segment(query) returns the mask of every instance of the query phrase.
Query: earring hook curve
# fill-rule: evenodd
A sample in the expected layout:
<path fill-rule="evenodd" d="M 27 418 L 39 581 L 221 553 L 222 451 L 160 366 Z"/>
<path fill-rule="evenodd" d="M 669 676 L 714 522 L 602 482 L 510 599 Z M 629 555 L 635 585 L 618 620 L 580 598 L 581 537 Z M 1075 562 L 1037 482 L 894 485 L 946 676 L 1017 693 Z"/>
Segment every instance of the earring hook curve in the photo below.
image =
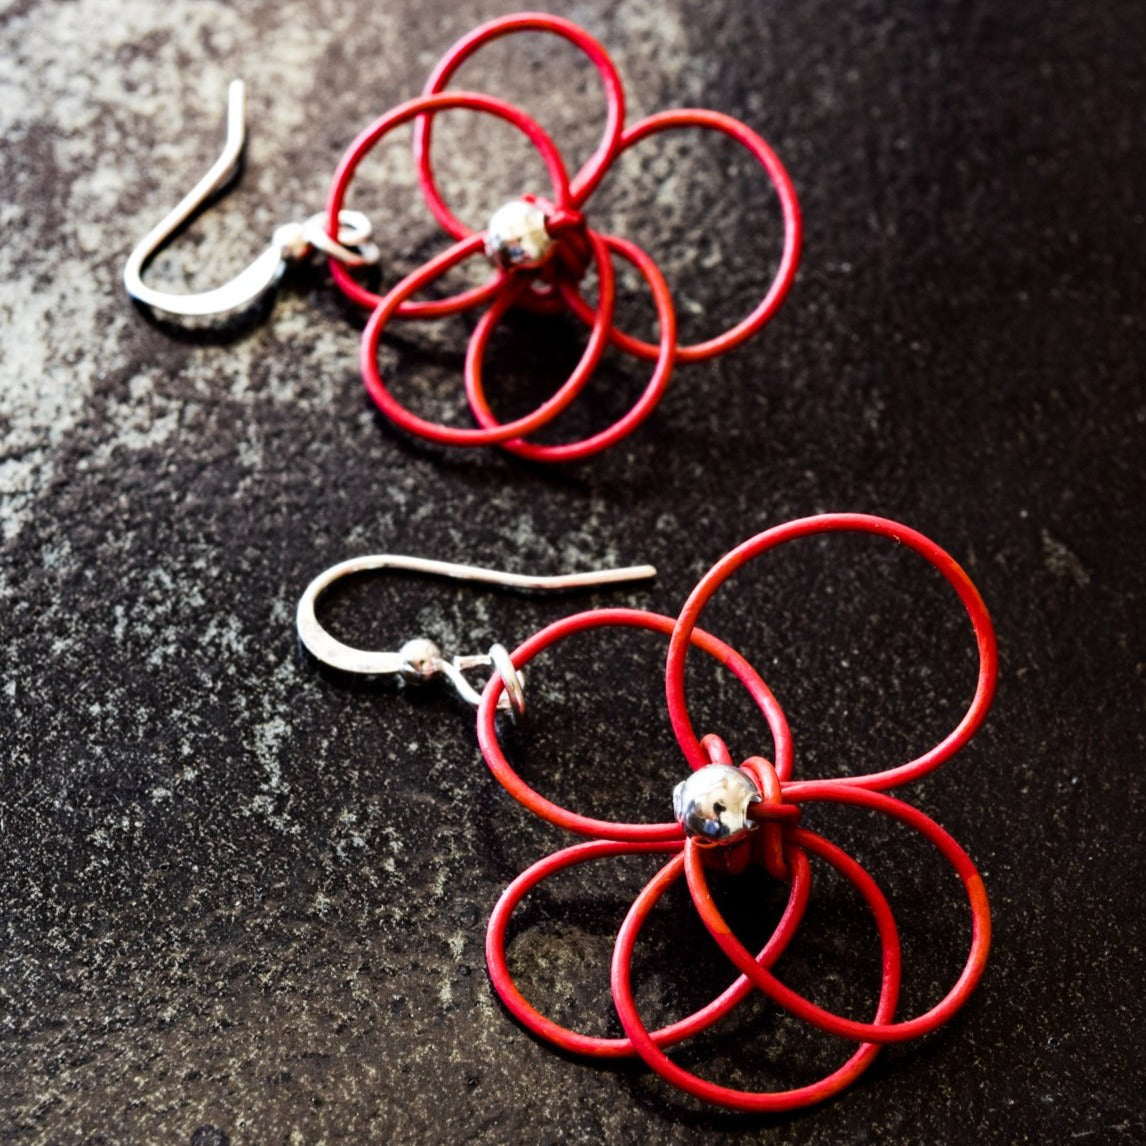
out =
<path fill-rule="evenodd" d="M 318 621 L 315 608 L 321 595 L 340 579 L 358 573 L 381 570 L 395 570 L 419 573 L 451 580 L 500 586 L 523 592 L 564 592 L 651 579 L 657 574 L 653 565 L 643 565 L 558 575 L 523 575 L 471 565 L 402 555 L 376 554 L 344 560 L 315 577 L 304 591 L 297 608 L 296 629 L 303 647 L 325 666 L 356 675 L 399 675 L 414 684 L 438 674 L 445 675 L 463 698 L 476 707 L 481 697 L 462 675 L 467 669 L 491 665 L 506 685 L 503 700 L 519 714 L 525 710 L 521 679 L 504 647 L 496 643 L 488 653 L 444 659 L 433 643 L 420 639 L 408 642 L 399 652 L 363 650 L 338 641 Z"/>
<path fill-rule="evenodd" d="M 246 141 L 246 101 L 244 81 L 235 78 L 228 87 L 225 140 L 222 151 L 207 172 L 165 217 L 143 237 L 131 252 L 123 268 L 123 284 L 131 298 L 155 310 L 182 318 L 214 317 L 246 309 L 276 285 L 290 262 L 299 261 L 316 249 L 349 266 L 375 265 L 381 258 L 379 249 L 370 240 L 373 225 L 361 212 L 345 210 L 339 212 L 339 233 L 335 240 L 325 233 L 326 215 L 320 212 L 301 223 L 288 223 L 276 229 L 270 244 L 254 261 L 227 284 L 200 293 L 176 294 L 146 286 L 141 276 L 148 263 L 168 244 L 174 234 L 235 178 L 240 167 Z"/>

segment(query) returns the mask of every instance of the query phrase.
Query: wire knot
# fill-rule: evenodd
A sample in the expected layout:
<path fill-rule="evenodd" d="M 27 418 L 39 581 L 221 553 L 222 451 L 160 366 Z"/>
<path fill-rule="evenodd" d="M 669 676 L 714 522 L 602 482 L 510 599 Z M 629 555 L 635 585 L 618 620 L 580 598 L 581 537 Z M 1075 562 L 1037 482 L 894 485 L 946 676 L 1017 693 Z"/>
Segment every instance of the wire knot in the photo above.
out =
<path fill-rule="evenodd" d="M 763 865 L 772 878 L 787 882 L 792 876 L 785 852 L 785 832 L 787 828 L 797 826 L 800 819 L 800 809 L 796 804 L 785 802 L 781 783 L 773 763 L 761 757 L 751 757 L 740 768 L 754 779 L 761 791 L 761 801 L 752 805 L 748 816 L 762 828 L 752 836 L 753 860 Z"/>

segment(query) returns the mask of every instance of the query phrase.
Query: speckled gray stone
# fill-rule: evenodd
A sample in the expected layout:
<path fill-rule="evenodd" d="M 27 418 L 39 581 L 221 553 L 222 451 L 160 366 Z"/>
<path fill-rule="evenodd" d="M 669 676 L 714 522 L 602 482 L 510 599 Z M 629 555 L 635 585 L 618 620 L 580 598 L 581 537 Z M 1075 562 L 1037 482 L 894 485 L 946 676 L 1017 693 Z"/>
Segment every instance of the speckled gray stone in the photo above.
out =
<path fill-rule="evenodd" d="M 373 416 L 356 373 L 359 315 L 340 300 L 320 266 L 292 273 L 261 313 L 217 331 L 183 332 L 148 320 L 119 288 L 125 254 L 216 155 L 228 80 L 248 81 L 251 134 L 243 182 L 154 263 L 147 279 L 182 291 L 213 286 L 245 266 L 279 223 L 319 210 L 338 154 L 370 118 L 415 92 L 454 38 L 510 3 L 97 1 L 16 3 L 0 9 L 0 120 L 3 124 L 0 387 L 0 627 L 5 655 L 0 684 L 0 1139 L 18 1143 L 625 1142 L 1120 1142 L 1146 1139 L 1140 1094 L 1143 897 L 1142 754 L 1144 347 L 1145 16 L 1139 4 L 594 2 L 559 7 L 607 43 L 626 81 L 631 117 L 688 102 L 739 115 L 769 139 L 793 173 L 806 218 L 806 255 L 792 297 L 765 333 L 722 360 L 679 368 L 663 402 L 641 431 L 593 462 L 557 471 L 412 443 Z M 654 587 L 564 601 L 524 600 L 401 578 L 368 580 L 335 597 L 326 614 L 339 634 L 384 648 L 425 633 L 453 652 L 515 643 L 570 608 L 624 602 L 673 613 L 712 560 L 762 526 L 827 508 L 883 512 L 927 532 L 964 562 L 992 609 L 1001 638 L 1001 691 L 987 727 L 963 756 L 905 794 L 951 829 L 983 869 L 995 911 L 995 943 L 985 982 L 944 1032 L 884 1054 L 861 1082 L 830 1104 L 776 1121 L 701 1109 L 637 1067 L 595 1068 L 552 1053 L 508 1020 L 484 976 L 483 925 L 500 890 L 523 867 L 569 840 L 514 805 L 483 768 L 468 710 L 448 694 L 354 686 L 315 672 L 295 649 L 292 609 L 309 578 L 340 558 L 380 549 L 541 571 L 650 560 L 661 570 Z M 704 620 L 757 662 L 791 717 L 802 776 L 907 759 L 947 732 L 973 689 L 971 638 L 950 597 L 916 561 L 857 538 L 772 554 L 721 595 Z M 511 738 L 515 762 L 546 793 L 592 812 L 623 814 L 664 820 L 684 766 L 663 714 L 662 642 L 604 635 L 570 641 L 531 670 L 532 721 Z M 673 283 L 685 339 L 704 337 L 747 310 L 775 266 L 778 214 L 753 165 L 733 147 L 680 133 L 627 154 L 592 203 L 594 223 L 645 243 Z M 511 952 L 525 989 L 564 1021 L 616 1034 L 606 988 L 611 936 L 647 863 L 572 874 L 526 904 Z M 894 902 L 905 938 L 904 1014 L 935 1002 L 957 971 L 968 931 L 954 882 L 926 852 L 876 819 L 815 808 L 805 817 L 868 864 Z M 576 163 L 595 148 L 603 104 L 594 75 L 571 48 L 535 36 L 492 46 L 457 79 L 523 101 Z M 824 1005 L 869 1015 L 879 979 L 874 930 L 855 897 L 818 870 L 811 914 L 781 974 Z M 848 1052 L 757 1002 L 679 1059 L 735 1085 L 796 1086 Z M 473 224 L 545 176 L 511 131 L 458 117 L 442 121 L 435 146 L 450 200 Z M 683 1014 L 729 980 L 682 896 L 670 896 L 638 959 L 639 998 L 654 1018 Z M 365 169 L 354 202 L 375 219 L 388 282 L 439 249 L 400 134 Z M 578 358 L 583 334 L 569 322 L 514 319 L 494 341 L 487 372 L 498 412 L 522 412 Z M 427 413 L 464 419 L 456 387 L 470 318 L 395 328 L 381 355 L 399 394 Z M 696 666 L 697 723 L 725 734 L 738 755 L 770 750 L 766 733 L 737 686 Z M 615 356 L 568 426 L 598 426 L 644 383 L 647 367 Z M 762 937 L 779 908 L 778 889 L 755 877 L 725 892 L 745 937 Z M 622 274 L 626 325 L 650 324 L 641 292 Z"/>

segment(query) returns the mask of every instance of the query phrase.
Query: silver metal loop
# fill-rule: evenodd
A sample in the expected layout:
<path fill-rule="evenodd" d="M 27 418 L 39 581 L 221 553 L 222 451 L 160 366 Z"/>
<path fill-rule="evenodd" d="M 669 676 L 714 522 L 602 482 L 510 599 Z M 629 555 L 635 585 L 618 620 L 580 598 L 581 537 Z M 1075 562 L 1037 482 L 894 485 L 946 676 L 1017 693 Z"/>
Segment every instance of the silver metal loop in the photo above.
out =
<path fill-rule="evenodd" d="M 371 222 L 363 213 L 345 208 L 339 212 L 339 229 L 337 239 L 331 238 L 326 231 L 326 216 L 325 212 L 313 214 L 300 226 L 306 247 L 303 257 L 317 251 L 350 267 L 359 267 L 377 264 L 381 258 L 381 251 L 371 240 L 373 229 Z"/>
<path fill-rule="evenodd" d="M 447 678 L 461 697 L 474 708 L 481 702 L 481 691 L 473 686 L 464 674 L 475 668 L 493 667 L 503 682 L 509 681 L 496 702 L 498 710 L 516 717 L 523 716 L 525 711 L 524 676 L 516 670 L 503 646 L 494 644 L 488 654 L 456 656 L 449 660 L 441 659 L 435 664 L 436 671 Z M 504 657 L 503 666 L 499 666 L 493 650 L 499 650 Z"/>
<path fill-rule="evenodd" d="M 489 653 L 445 658 L 432 642 L 420 640 L 407 643 L 399 653 L 357 649 L 336 639 L 320 624 L 315 613 L 318 600 L 329 587 L 344 577 L 368 571 L 400 570 L 468 582 L 501 586 L 525 592 L 561 592 L 649 579 L 655 576 L 655 568 L 646 565 L 563 575 L 535 576 L 508 573 L 475 566 L 400 555 L 378 554 L 346 560 L 324 571 L 309 584 L 300 599 L 296 615 L 297 632 L 303 647 L 322 664 L 343 672 L 365 675 L 401 675 L 404 680 L 413 683 L 443 674 L 467 702 L 475 706 L 480 702 L 480 695 L 463 675 L 472 668 L 491 666 L 501 678 L 505 689 L 498 706 L 521 715 L 525 709 L 523 677 L 514 666 L 507 650 L 500 643 L 492 646 Z M 418 652 L 417 664 L 412 663 L 409 648 L 415 646 Z"/>
<path fill-rule="evenodd" d="M 496 643 L 490 647 L 489 656 L 493 667 L 502 680 L 503 692 L 499 700 L 499 707 L 502 700 L 507 700 L 514 714 L 519 717 L 525 714 L 524 678 L 514 664 L 508 651 L 503 645 Z"/>
<path fill-rule="evenodd" d="M 339 233 L 336 240 L 325 234 L 325 214 L 316 214 L 302 223 L 289 223 L 277 228 L 270 244 L 252 263 L 228 283 L 208 291 L 179 295 L 146 286 L 141 275 L 152 258 L 169 242 L 174 234 L 237 174 L 245 143 L 245 89 L 241 80 L 233 80 L 228 89 L 227 128 L 223 150 L 215 163 L 183 199 L 136 245 L 125 263 L 123 274 L 124 287 L 133 299 L 161 313 L 187 318 L 213 317 L 247 309 L 277 284 L 289 262 L 301 260 L 316 249 L 352 267 L 378 263 L 381 251 L 369 241 L 373 230 L 368 219 L 360 212 L 344 211 L 339 213 Z"/>

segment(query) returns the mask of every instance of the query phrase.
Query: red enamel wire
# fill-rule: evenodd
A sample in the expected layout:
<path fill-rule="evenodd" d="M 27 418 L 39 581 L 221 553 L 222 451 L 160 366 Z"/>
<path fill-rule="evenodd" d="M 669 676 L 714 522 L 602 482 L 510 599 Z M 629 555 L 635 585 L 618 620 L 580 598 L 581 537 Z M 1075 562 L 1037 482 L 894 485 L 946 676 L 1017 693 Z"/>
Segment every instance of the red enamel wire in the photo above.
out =
<path fill-rule="evenodd" d="M 635 1050 L 651 1069 L 671 1084 L 704 1101 L 742 1111 L 757 1112 L 781 1112 L 823 1101 L 846 1087 L 863 1073 L 879 1052 L 877 1043 L 863 1042 L 842 1066 L 815 1083 L 784 1091 L 758 1092 L 728 1088 L 704 1079 L 673 1062 L 657 1044 L 641 1018 L 632 993 L 631 966 L 636 939 L 657 902 L 691 862 L 701 866 L 701 850 L 690 839 L 682 856 L 674 858 L 639 894 L 620 929 L 614 951 L 611 978 L 613 998 L 621 1023 Z M 884 896 L 865 870 L 836 846 L 803 828 L 789 831 L 789 864 L 794 870 L 804 850 L 825 859 L 858 890 L 868 904 L 877 923 L 883 951 L 880 995 L 873 1024 L 879 1029 L 892 1021 L 898 999 L 900 980 L 900 950 L 896 926 Z M 701 895 L 712 901 L 705 888 Z"/>
<path fill-rule="evenodd" d="M 953 587 L 972 621 L 980 662 L 976 690 L 965 715 L 953 731 L 936 746 L 906 764 L 872 773 L 837 778 L 819 783 L 858 786 L 875 790 L 887 789 L 931 772 L 963 747 L 982 724 L 993 696 L 997 677 L 997 649 L 991 620 L 982 599 L 969 577 L 948 553 L 918 532 L 885 518 L 853 513 L 833 513 L 804 518 L 768 529 L 734 548 L 709 570 L 690 594 L 671 637 L 666 668 L 666 690 L 670 719 L 679 743 L 691 765 L 698 768 L 707 758 L 694 732 L 685 697 L 684 668 L 690 634 L 707 602 L 721 585 L 744 564 L 768 550 L 796 538 L 831 532 L 861 532 L 889 538 L 914 550 L 938 570 Z"/>
<path fill-rule="evenodd" d="M 666 388 L 673 369 L 676 347 L 676 319 L 670 292 L 661 272 L 649 255 L 628 240 L 587 230 L 586 234 L 595 253 L 603 246 L 633 264 L 649 284 L 656 309 L 659 331 L 658 356 L 651 378 L 635 404 L 611 426 L 584 439 L 557 445 L 545 445 L 526 442 L 517 437 L 500 443 L 509 451 L 530 461 L 567 462 L 579 460 L 605 449 L 630 433 L 651 413 Z M 480 364 L 493 327 L 509 304 L 500 305 L 498 300 L 473 333 L 466 363 L 466 389 L 471 411 L 480 425 L 492 431 L 505 429 L 492 413 L 484 392 Z M 563 298 L 574 288 L 562 279 L 561 291 Z M 600 322 L 602 305 L 599 299 L 594 324 Z M 612 300 L 610 296 L 608 327 L 611 337 Z"/>
<path fill-rule="evenodd" d="M 716 734 L 707 734 L 701 739 L 700 743 L 706 759 L 706 763 L 721 764 L 728 766 L 734 766 L 730 752 L 725 741 Z"/>
<path fill-rule="evenodd" d="M 789 874 L 785 857 L 784 824 L 776 819 L 765 819 L 757 824 L 759 835 L 757 846 L 759 858 L 769 875 L 778 880 L 787 879 Z M 760 757 L 750 757 L 740 768 L 754 780 L 762 798 L 762 806 L 771 809 L 773 814 L 783 802 L 783 784 L 778 772 L 770 762 Z"/>
<path fill-rule="evenodd" d="M 709 892 L 698 849 L 686 850 L 686 873 L 695 904 L 706 926 L 730 961 L 772 1000 L 797 1017 L 832 1034 L 859 1041 L 883 1043 L 902 1042 L 929 1033 L 947 1021 L 964 1004 L 983 974 L 990 945 L 990 912 L 983 881 L 968 855 L 944 829 L 916 808 L 882 792 L 867 790 L 854 785 L 829 786 L 824 780 L 784 785 L 785 800 L 792 802 L 813 800 L 832 801 L 877 809 L 919 831 L 949 861 L 964 885 L 972 915 L 972 937 L 967 961 L 955 984 L 939 1003 L 914 1019 L 893 1023 L 885 1019 L 867 1023 L 850 1020 L 823 1009 L 779 981 L 767 969 L 756 965 L 752 955 L 730 931 Z M 785 838 L 805 846 L 807 833 L 801 829 L 787 829 Z M 881 911 L 891 914 L 885 900 L 876 915 L 882 934 Z"/>
<path fill-rule="evenodd" d="M 566 209 L 571 205 L 570 187 L 563 161 L 551 139 L 536 122 L 513 105 L 501 99 L 473 92 L 449 92 L 415 98 L 398 105 L 383 115 L 361 133 L 351 144 L 340 160 L 328 194 L 326 227 L 328 235 L 337 237 L 338 219 L 350 184 L 360 163 L 382 138 L 395 128 L 426 113 L 460 109 L 484 112 L 505 120 L 521 130 L 539 151 L 550 177 L 555 205 Z M 488 282 L 442 300 L 403 301 L 396 309 L 401 318 L 431 318 L 453 314 L 489 300 L 500 287 L 500 276 Z M 348 298 L 363 307 L 378 307 L 384 297 L 368 290 L 355 280 L 345 266 L 335 259 L 329 259 L 333 280 Z"/>
<path fill-rule="evenodd" d="M 544 1016 L 526 1000 L 510 974 L 506 956 L 507 930 L 512 913 L 525 895 L 552 874 L 590 860 L 622 855 L 677 852 L 669 866 L 679 865 L 682 842 L 641 843 L 610 841 L 597 841 L 576 845 L 544 858 L 517 877 L 499 899 L 487 926 L 486 958 L 492 985 L 514 1018 L 535 1035 L 569 1052 L 606 1060 L 634 1055 L 630 1039 L 590 1036 L 569 1029 Z M 752 986 L 743 974 L 715 999 L 689 1016 L 652 1033 L 650 1037 L 657 1046 L 671 1046 L 713 1025 L 751 993 Z M 794 867 L 787 904 L 772 936 L 756 957 L 761 966 L 772 966 L 793 939 L 805 910 L 810 892 L 810 866 L 800 852 L 800 860 Z"/>
<path fill-rule="evenodd" d="M 625 112 L 624 93 L 619 75 L 605 48 L 582 28 L 568 20 L 550 14 L 530 12 L 516 14 L 489 21 L 466 35 L 452 46 L 435 67 L 424 90 L 426 96 L 442 91 L 458 67 L 483 45 L 503 36 L 520 32 L 548 32 L 565 38 L 585 53 L 600 73 L 606 99 L 606 124 L 603 137 L 597 149 L 571 182 L 571 202 L 579 207 L 599 183 L 616 152 L 621 135 Z M 426 203 L 439 224 L 456 239 L 464 238 L 471 232 L 446 206 L 437 187 L 431 162 L 432 115 L 425 115 L 416 122 L 414 133 L 414 154 L 419 183 Z"/>
<path fill-rule="evenodd" d="M 494 673 L 483 692 L 477 715 L 477 736 L 485 762 L 509 794 L 541 818 L 570 831 L 614 841 L 647 842 L 680 841 L 683 829 L 675 822 L 657 824 L 604 821 L 585 816 L 555 804 L 531 788 L 510 765 L 501 746 L 496 729 L 497 701 L 504 687 L 499 676 Z M 778 771 L 790 776 L 792 755 L 791 737 L 786 718 L 768 686 L 742 657 L 722 641 L 696 628 L 691 632 L 690 641 L 727 668 L 743 683 L 763 713 L 771 732 Z M 571 634 L 602 627 L 630 627 L 668 634 L 673 631 L 673 619 L 643 610 L 615 608 L 582 612 L 557 621 L 532 636 L 510 655 L 515 667 L 522 669 L 541 651 Z M 693 767 L 701 767 L 709 761 L 702 757 Z"/>
<path fill-rule="evenodd" d="M 481 317 L 470 337 L 464 369 L 466 395 L 472 414 L 484 433 L 497 435 L 496 442 L 511 451 L 521 442 L 520 434 L 531 430 L 506 433 L 513 423 L 499 423 L 486 404 L 482 374 L 484 357 L 492 334 L 507 311 L 532 289 L 530 279 L 519 279 L 498 297 Z M 597 309 L 589 342 L 575 372 L 557 393 L 538 409 L 547 412 L 545 424 L 560 414 L 585 387 L 599 363 L 609 340 L 615 301 L 615 276 L 608 248 L 598 237 L 589 233 L 590 245 L 600 284 Z"/>
<path fill-rule="evenodd" d="M 784 241 L 780 262 L 772 283 L 764 297 L 748 316 L 726 331 L 707 340 L 677 347 L 678 361 L 693 362 L 723 354 L 753 335 L 767 323 L 779 308 L 791 287 L 797 270 L 802 239 L 802 220 L 794 186 L 784 166 L 767 142 L 741 121 L 718 112 L 702 109 L 674 109 L 653 114 L 628 128 L 624 133 L 616 151 L 618 155 L 648 136 L 667 129 L 695 127 L 718 131 L 741 143 L 763 166 L 778 196 L 784 224 Z M 614 342 L 623 351 L 651 360 L 657 354 L 658 346 L 614 330 Z M 585 322 L 591 321 L 593 310 L 574 288 L 565 295 L 567 304 Z"/>
<path fill-rule="evenodd" d="M 490 428 L 461 428 L 430 421 L 412 413 L 391 394 L 380 373 L 376 351 L 383 331 L 404 300 L 452 267 L 481 250 L 485 239 L 479 233 L 461 241 L 402 280 L 381 302 L 364 328 L 360 349 L 360 365 L 365 386 L 381 412 L 405 431 L 436 442 L 457 446 L 481 446 L 501 443 L 538 430 L 559 415 L 588 383 L 607 343 L 615 296 L 615 278 L 608 252 L 601 243 L 594 246 L 600 286 L 597 315 L 586 349 L 572 374 L 553 395 L 528 415 L 504 424 L 496 423 Z M 467 379 L 476 366 L 492 325 L 511 303 L 522 286 L 509 282 L 472 334 L 466 366 Z"/>

